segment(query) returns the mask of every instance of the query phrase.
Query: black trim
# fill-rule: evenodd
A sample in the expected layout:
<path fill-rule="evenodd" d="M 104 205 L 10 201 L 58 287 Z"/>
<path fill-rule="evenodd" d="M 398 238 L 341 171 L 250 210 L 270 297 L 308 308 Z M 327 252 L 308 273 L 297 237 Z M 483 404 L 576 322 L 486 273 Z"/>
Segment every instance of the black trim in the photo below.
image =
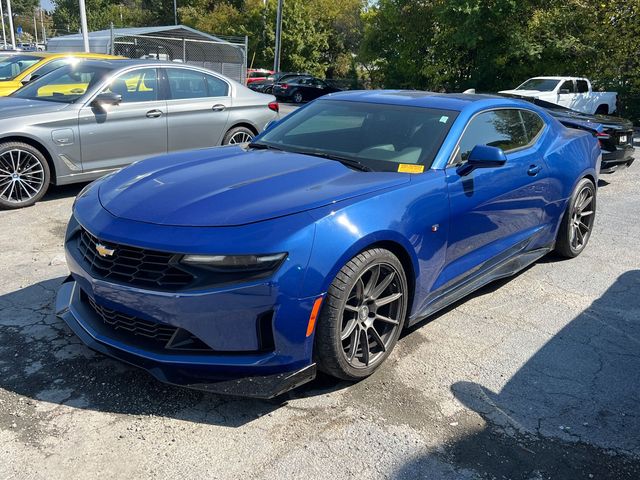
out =
<path fill-rule="evenodd" d="M 429 296 L 433 298 L 422 311 L 409 318 L 408 327 L 428 317 L 452 304 L 491 282 L 503 278 L 511 276 L 538 260 L 553 250 L 553 245 L 531 250 L 525 251 L 526 246 L 530 243 L 530 239 L 526 239 L 504 253 L 489 260 L 461 278 L 456 279 L 435 291 Z"/>

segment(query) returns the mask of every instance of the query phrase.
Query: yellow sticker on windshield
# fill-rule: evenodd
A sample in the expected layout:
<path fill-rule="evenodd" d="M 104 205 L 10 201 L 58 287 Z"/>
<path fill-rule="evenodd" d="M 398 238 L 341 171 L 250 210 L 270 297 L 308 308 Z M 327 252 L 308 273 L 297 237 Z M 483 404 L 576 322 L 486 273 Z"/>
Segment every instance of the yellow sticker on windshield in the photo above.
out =
<path fill-rule="evenodd" d="M 415 174 L 424 172 L 424 165 L 412 164 L 399 164 L 398 167 L 397 171 L 403 173 L 413 173 Z"/>

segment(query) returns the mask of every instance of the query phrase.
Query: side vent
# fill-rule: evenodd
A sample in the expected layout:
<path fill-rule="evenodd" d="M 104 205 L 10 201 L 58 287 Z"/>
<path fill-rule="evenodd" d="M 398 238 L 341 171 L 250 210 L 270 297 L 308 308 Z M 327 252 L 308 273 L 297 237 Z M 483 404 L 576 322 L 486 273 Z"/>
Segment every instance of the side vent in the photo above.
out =
<path fill-rule="evenodd" d="M 273 351 L 275 347 L 273 329 L 273 320 L 274 312 L 273 310 L 262 313 L 258 316 L 256 324 L 257 324 L 257 334 L 260 351 L 265 352 Z"/>

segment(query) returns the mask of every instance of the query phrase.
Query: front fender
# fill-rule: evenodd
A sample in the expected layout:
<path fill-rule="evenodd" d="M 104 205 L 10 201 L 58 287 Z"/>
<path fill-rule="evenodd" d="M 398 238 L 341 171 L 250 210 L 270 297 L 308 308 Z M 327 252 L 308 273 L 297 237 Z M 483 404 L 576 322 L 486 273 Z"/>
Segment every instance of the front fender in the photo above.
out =
<path fill-rule="evenodd" d="M 357 199 L 339 208 L 335 205 L 309 212 L 316 218 L 316 235 L 302 290 L 306 296 L 318 295 L 326 292 L 336 275 L 346 263 L 360 252 L 374 245 L 386 243 L 404 251 L 413 271 L 407 272 L 410 284 L 415 284 L 414 305 L 418 304 L 430 290 L 444 264 L 448 229 L 449 204 L 443 171 L 430 170 L 398 188 Z"/>

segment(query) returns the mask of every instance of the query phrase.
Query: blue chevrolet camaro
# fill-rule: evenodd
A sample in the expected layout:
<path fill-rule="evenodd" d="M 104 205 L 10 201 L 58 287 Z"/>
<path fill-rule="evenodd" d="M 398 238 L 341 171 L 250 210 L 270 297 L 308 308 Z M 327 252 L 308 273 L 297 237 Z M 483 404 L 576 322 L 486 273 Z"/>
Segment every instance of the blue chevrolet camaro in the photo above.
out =
<path fill-rule="evenodd" d="M 143 368 L 162 381 L 215 392 L 271 398 L 314 378 L 317 368 L 341 379 L 357 380 L 372 374 L 389 355 L 403 330 L 489 282 L 514 273 L 555 249 L 563 257 L 575 257 L 586 247 L 593 224 L 600 153 L 596 139 L 589 133 L 564 127 L 541 108 L 519 100 L 477 95 L 451 95 L 401 91 L 371 91 L 334 94 L 313 102 L 270 126 L 252 144 L 178 153 L 142 161 L 92 183 L 78 195 L 66 236 L 66 253 L 71 275 L 59 291 L 56 311 L 85 343 L 95 350 Z"/>

